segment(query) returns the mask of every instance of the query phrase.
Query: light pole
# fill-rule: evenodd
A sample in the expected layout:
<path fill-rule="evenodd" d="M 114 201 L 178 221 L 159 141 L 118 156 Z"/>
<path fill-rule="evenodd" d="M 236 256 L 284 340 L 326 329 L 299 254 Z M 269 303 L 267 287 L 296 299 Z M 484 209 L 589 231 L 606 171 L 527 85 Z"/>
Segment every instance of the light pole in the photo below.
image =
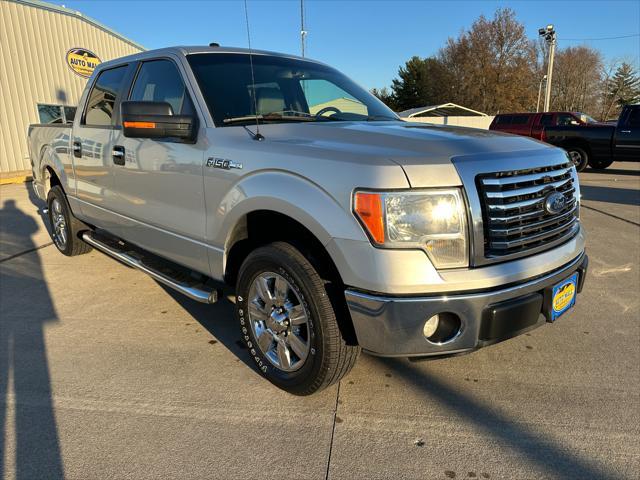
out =
<path fill-rule="evenodd" d="M 549 47 L 548 66 L 546 75 L 547 79 L 545 93 L 544 112 L 549 112 L 550 103 L 553 67 L 556 44 L 556 32 L 553 25 L 549 24 L 544 28 L 539 29 L 539 35 L 545 39 Z"/>
<path fill-rule="evenodd" d="M 539 84 L 538 96 L 537 100 L 536 113 L 540 112 L 539 111 L 539 107 L 541 96 L 541 90 L 543 82 L 545 82 L 547 78 L 547 75 L 544 75 L 540 81 Z"/>

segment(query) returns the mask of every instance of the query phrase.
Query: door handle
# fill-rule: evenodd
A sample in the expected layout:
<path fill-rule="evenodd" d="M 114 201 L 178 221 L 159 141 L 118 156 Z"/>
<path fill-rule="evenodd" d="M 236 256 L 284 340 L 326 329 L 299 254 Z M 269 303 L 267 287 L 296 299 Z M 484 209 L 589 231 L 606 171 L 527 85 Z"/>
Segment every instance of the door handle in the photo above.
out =
<path fill-rule="evenodd" d="M 80 141 L 73 141 L 72 145 L 72 149 L 74 157 L 79 158 L 83 157 L 82 156 L 82 146 Z"/>
<path fill-rule="evenodd" d="M 122 146 L 117 145 L 112 148 L 112 153 L 113 163 L 117 165 L 124 165 L 125 163 L 125 148 Z"/>
<path fill-rule="evenodd" d="M 629 130 L 622 130 L 619 132 L 623 133 L 628 134 L 626 133 L 631 133 L 631 131 Z"/>

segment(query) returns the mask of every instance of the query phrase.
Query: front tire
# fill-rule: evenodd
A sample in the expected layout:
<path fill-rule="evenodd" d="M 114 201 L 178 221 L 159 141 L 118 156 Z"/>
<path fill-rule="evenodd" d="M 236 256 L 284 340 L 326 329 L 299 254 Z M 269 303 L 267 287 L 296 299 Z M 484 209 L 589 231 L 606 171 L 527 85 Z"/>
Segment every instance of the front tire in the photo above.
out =
<path fill-rule="evenodd" d="M 570 159 L 578 172 L 584 171 L 589 162 L 589 156 L 586 150 L 580 147 L 568 147 L 566 150 L 568 154 Z"/>
<path fill-rule="evenodd" d="M 245 343 L 258 368 L 267 379 L 280 388 L 295 395 L 308 395 L 323 389 L 337 382 L 347 374 L 354 365 L 360 351 L 358 346 L 347 345 L 340 332 L 335 312 L 327 292 L 326 283 L 307 259 L 292 244 L 277 242 L 254 250 L 244 261 L 239 272 L 236 291 L 236 313 Z"/>
<path fill-rule="evenodd" d="M 87 253 L 93 249 L 79 238 L 80 232 L 86 228 L 82 229 L 82 223 L 75 218 L 72 213 L 63 190 L 57 185 L 52 187 L 47 196 L 48 214 L 50 225 L 51 235 L 55 245 L 61 253 L 67 256 L 74 256 Z"/>
<path fill-rule="evenodd" d="M 589 161 L 589 166 L 595 170 L 603 170 L 610 166 L 613 162 L 613 160 L 593 160 L 593 159 Z"/>

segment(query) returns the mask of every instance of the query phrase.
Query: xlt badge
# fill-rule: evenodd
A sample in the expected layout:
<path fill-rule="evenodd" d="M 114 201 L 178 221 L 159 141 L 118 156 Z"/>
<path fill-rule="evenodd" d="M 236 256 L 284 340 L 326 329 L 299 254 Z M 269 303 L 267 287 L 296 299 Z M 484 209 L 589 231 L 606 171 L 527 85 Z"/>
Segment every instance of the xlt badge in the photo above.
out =
<path fill-rule="evenodd" d="M 227 170 L 232 169 L 243 169 L 243 164 L 239 162 L 232 161 L 227 159 L 211 157 L 207 159 L 206 166 L 209 167 L 218 168 Z"/>

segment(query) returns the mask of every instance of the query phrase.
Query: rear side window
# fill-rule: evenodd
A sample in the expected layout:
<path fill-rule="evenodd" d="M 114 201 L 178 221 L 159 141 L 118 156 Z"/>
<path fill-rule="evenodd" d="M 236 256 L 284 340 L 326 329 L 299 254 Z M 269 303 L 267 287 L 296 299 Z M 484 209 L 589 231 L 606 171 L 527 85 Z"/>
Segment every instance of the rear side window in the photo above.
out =
<path fill-rule="evenodd" d="M 173 62 L 169 60 L 155 60 L 144 62 L 140 68 L 129 99 L 136 101 L 143 101 L 166 102 L 170 104 L 174 114 L 180 115 L 193 114 L 194 109 L 181 76 L 177 68 Z"/>
<path fill-rule="evenodd" d="M 530 116 L 528 115 L 513 115 L 512 118 L 511 124 L 516 125 L 523 125 L 528 123 Z"/>
<path fill-rule="evenodd" d="M 496 124 L 499 125 L 506 125 L 511 123 L 511 120 L 512 116 L 510 115 L 499 115 L 496 119 Z"/>
<path fill-rule="evenodd" d="M 553 114 L 543 114 L 540 119 L 540 125 L 547 126 L 548 126 L 552 125 L 553 121 Z"/>
<path fill-rule="evenodd" d="M 631 109 L 627 116 L 626 121 L 626 126 L 633 127 L 640 127 L 640 107 L 635 107 L 637 108 L 631 108 Z"/>
<path fill-rule="evenodd" d="M 100 73 L 89 95 L 85 114 L 83 124 L 95 126 L 110 126 L 112 123 L 112 119 L 116 98 L 122 86 L 125 74 L 127 70 L 127 65 L 107 70 Z"/>

